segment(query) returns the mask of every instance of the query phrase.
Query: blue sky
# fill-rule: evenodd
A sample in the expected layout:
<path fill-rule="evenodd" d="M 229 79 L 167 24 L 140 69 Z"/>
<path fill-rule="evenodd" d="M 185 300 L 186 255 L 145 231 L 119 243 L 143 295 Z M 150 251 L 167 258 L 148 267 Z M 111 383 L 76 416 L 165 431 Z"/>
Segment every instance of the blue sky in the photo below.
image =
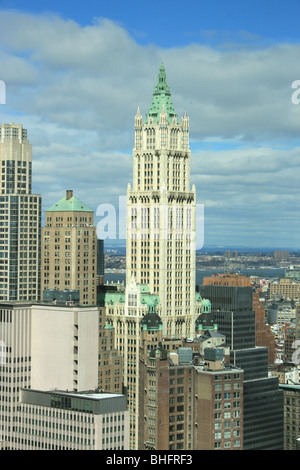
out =
<path fill-rule="evenodd" d="M 18 9 L 27 13 L 58 14 L 66 20 L 71 19 L 84 26 L 93 24 L 94 17 L 104 17 L 120 23 L 141 44 L 147 44 L 151 43 L 165 47 L 170 47 L 186 45 L 192 41 L 211 42 L 217 42 L 228 35 L 234 36 L 243 31 L 256 36 L 256 41 L 299 41 L 299 23 L 300 5 L 298 0 L 244 0 L 216 0 L 212 2 L 208 0 L 164 1 L 154 0 L 150 3 L 133 1 L 88 1 L 83 3 L 68 1 L 11 1 L 7 0 L 0 2 L 1 9 Z M 213 37 L 207 34 L 214 31 Z"/>
<path fill-rule="evenodd" d="M 112 204 L 117 208 L 119 195 L 126 195 L 127 183 L 132 180 L 132 153 L 134 116 L 139 105 L 143 116 L 148 110 L 160 63 L 164 62 L 175 108 L 180 117 L 186 108 L 189 116 L 192 157 L 191 182 L 196 184 L 197 202 L 205 207 L 205 244 L 222 245 L 299 248 L 300 105 L 292 103 L 292 82 L 300 79 L 300 54 L 299 33 L 300 1 L 219 1 L 151 2 L 87 1 L 82 4 L 53 1 L 40 2 L 0 1 L 0 79 L 6 83 L 6 105 L 0 105 L 0 122 L 23 122 L 33 146 L 33 177 L 34 191 L 43 195 L 43 204 L 45 209 L 64 195 L 66 189 L 73 189 L 76 195 L 96 211 L 100 204 Z"/>
<path fill-rule="evenodd" d="M 170 47 L 186 45 L 194 41 L 200 42 L 218 43 L 227 37 L 236 38 L 241 32 L 250 33 L 253 41 L 265 43 L 279 41 L 298 42 L 299 36 L 299 23 L 300 5 L 297 0 L 254 0 L 250 1 L 232 0 L 216 0 L 212 2 L 208 0 L 163 1 L 155 0 L 149 2 L 127 1 L 87 1 L 83 3 L 71 1 L 14 1 L 7 0 L 0 2 L 1 9 L 18 9 L 25 12 L 44 14 L 58 14 L 66 20 L 71 19 L 84 26 L 93 24 L 94 17 L 104 17 L 120 23 L 142 45 L 151 43 L 164 47 Z M 244 41 L 240 35 L 239 41 Z"/>

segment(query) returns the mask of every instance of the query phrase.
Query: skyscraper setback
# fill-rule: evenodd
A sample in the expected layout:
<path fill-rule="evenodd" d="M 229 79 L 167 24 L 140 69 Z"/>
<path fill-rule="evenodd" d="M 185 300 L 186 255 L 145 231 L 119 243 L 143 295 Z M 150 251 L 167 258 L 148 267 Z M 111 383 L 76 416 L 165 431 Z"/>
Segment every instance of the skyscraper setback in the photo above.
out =
<path fill-rule="evenodd" d="M 196 193 L 194 185 L 190 190 L 190 162 L 191 154 L 189 146 L 189 120 L 185 111 L 180 122 L 174 108 L 164 66 L 161 65 L 149 110 L 144 121 L 139 109 L 135 117 L 134 129 L 135 133 L 133 153 L 133 185 L 128 185 L 127 198 L 126 292 L 121 296 L 118 292 L 107 295 L 105 301 L 107 320 L 116 330 L 116 343 L 124 358 L 124 384 L 127 389 L 128 406 L 130 413 L 130 431 L 129 444 L 131 449 L 138 449 L 140 408 L 139 397 L 140 364 L 138 360 L 141 343 L 142 318 L 153 307 L 162 320 L 163 335 L 170 338 L 195 337 L 195 324 L 201 310 L 201 301 L 196 303 L 195 280 L 196 262 L 195 258 L 196 226 Z"/>
<path fill-rule="evenodd" d="M 32 195 L 32 149 L 27 137 L 27 130 L 20 124 L 11 123 L 0 125 L 0 151 L 1 173 L 0 204 L 1 221 L 0 232 L 0 301 L 8 301 L 25 300 L 34 301 L 40 298 L 40 275 L 41 245 L 40 241 L 41 231 L 41 195 Z"/>

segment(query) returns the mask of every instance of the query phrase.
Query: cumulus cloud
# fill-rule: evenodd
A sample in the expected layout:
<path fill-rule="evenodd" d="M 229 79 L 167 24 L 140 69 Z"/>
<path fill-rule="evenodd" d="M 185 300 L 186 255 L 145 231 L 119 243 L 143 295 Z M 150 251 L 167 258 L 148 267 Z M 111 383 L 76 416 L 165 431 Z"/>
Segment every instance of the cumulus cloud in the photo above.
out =
<path fill-rule="evenodd" d="M 298 66 L 300 59 L 300 48 L 298 44 L 258 45 L 252 42 L 249 48 L 245 41 L 252 33 L 243 32 L 244 43 L 237 47 L 214 47 L 193 43 L 185 47 L 164 49 L 154 45 L 142 47 L 119 25 L 105 18 L 96 19 L 92 25 L 81 26 L 74 21 L 55 17 L 0 11 L 0 79 L 5 81 L 7 89 L 7 104 L 0 109 L 2 122 L 22 122 L 33 145 L 34 191 L 43 194 L 44 209 L 63 196 L 67 187 L 73 188 L 81 199 L 95 210 L 101 202 L 116 203 L 120 194 L 126 194 L 127 183 L 132 180 L 132 150 L 134 116 L 138 106 L 144 115 L 148 111 L 160 63 L 164 62 L 175 108 L 180 117 L 186 109 L 190 118 L 190 135 L 193 152 L 191 182 L 196 184 L 199 201 L 206 205 L 207 243 L 222 243 L 222 239 L 237 242 L 241 233 L 251 243 L 251 233 L 255 244 L 263 239 L 266 246 L 275 230 L 279 241 L 296 242 L 299 232 L 299 213 L 298 190 L 300 144 L 299 139 L 300 106 L 292 104 L 292 82 L 300 77 Z M 290 224 L 291 231 L 286 235 L 286 224 Z M 284 232 L 279 218 L 285 221 Z"/>

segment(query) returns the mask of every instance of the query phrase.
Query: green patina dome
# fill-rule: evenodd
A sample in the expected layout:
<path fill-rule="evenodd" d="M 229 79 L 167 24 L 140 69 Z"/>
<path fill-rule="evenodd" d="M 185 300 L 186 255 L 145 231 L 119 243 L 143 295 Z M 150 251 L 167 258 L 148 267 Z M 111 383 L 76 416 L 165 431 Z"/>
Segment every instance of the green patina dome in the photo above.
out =
<path fill-rule="evenodd" d="M 91 209 L 85 204 L 76 197 L 72 195 L 74 194 L 71 192 L 72 193 L 71 197 L 66 196 L 62 198 L 45 211 L 46 212 L 63 212 L 67 211 L 86 212 L 93 212 L 93 210 Z"/>
<path fill-rule="evenodd" d="M 161 319 L 156 312 L 149 312 L 144 316 L 142 321 L 141 324 L 143 329 L 152 330 L 160 330 L 162 325 L 162 323 Z"/>
<path fill-rule="evenodd" d="M 141 322 L 141 326 L 143 330 L 161 330 L 162 328 L 162 321 L 158 314 L 156 312 L 156 307 L 157 303 L 156 302 L 154 303 L 148 304 L 148 311 L 146 315 L 143 318 Z"/>

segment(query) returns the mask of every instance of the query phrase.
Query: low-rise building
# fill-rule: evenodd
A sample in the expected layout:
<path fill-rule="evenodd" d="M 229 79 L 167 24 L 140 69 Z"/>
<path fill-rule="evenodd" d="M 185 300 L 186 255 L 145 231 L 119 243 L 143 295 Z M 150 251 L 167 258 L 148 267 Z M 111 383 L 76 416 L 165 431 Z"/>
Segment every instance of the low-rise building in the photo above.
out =
<path fill-rule="evenodd" d="M 291 278 L 283 278 L 278 281 L 274 281 L 270 283 L 270 299 L 274 299 L 282 297 L 289 299 L 300 299 L 300 281 L 296 281 Z"/>
<path fill-rule="evenodd" d="M 129 420 L 126 408 L 126 399 L 124 395 L 101 393 L 96 391 L 79 393 L 60 391 L 47 391 L 27 390 L 23 389 L 21 393 L 19 409 L 16 415 L 16 420 L 14 428 L 14 450 L 128 450 Z"/>

